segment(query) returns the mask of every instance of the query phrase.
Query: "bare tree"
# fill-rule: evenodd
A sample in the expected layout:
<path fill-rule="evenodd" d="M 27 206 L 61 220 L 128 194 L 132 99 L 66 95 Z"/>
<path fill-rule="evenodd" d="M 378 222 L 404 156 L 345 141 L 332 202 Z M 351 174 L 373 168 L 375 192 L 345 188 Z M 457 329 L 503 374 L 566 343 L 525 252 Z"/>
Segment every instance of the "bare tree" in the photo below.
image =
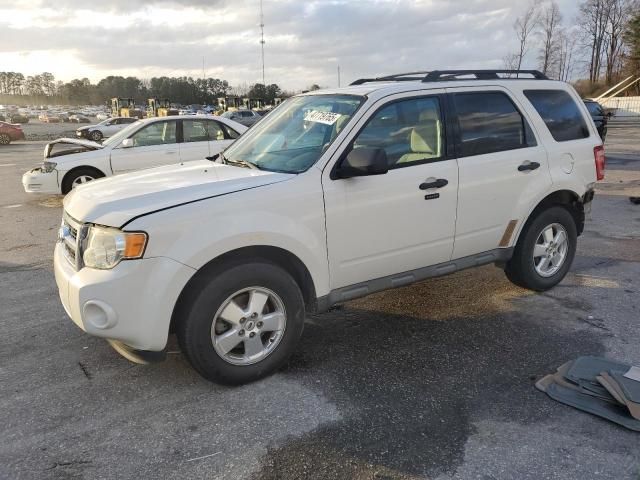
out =
<path fill-rule="evenodd" d="M 562 81 L 569 81 L 572 75 L 574 69 L 576 52 L 576 35 L 571 31 L 561 31 L 558 36 L 558 47 L 557 60 L 555 72 L 555 77 Z"/>
<path fill-rule="evenodd" d="M 618 76 L 622 68 L 622 61 L 624 46 L 623 35 L 627 24 L 631 15 L 632 6 L 630 1 L 626 0 L 611 0 L 610 3 L 608 19 L 606 30 L 606 44 L 607 48 L 605 53 L 606 59 L 606 83 L 613 83 L 615 78 Z"/>
<path fill-rule="evenodd" d="M 513 25 L 519 44 L 519 49 L 516 54 L 517 62 L 517 70 L 521 69 L 523 60 L 529 49 L 529 41 L 532 34 L 536 28 L 539 20 L 538 13 L 538 3 L 534 0 L 528 6 L 521 16 L 517 18 Z"/>
<path fill-rule="evenodd" d="M 599 80 L 602 65 L 603 55 L 606 44 L 606 32 L 611 6 L 612 0 L 584 0 L 580 6 L 580 14 L 579 19 L 583 34 L 585 45 L 589 52 L 589 81 L 594 82 Z"/>
<path fill-rule="evenodd" d="M 562 18 L 559 7 L 555 0 L 552 0 L 543 6 L 539 18 L 540 31 L 542 38 L 542 43 L 539 55 L 539 59 L 542 72 L 546 75 L 550 70 L 557 61 L 558 54 L 559 40 Z"/>

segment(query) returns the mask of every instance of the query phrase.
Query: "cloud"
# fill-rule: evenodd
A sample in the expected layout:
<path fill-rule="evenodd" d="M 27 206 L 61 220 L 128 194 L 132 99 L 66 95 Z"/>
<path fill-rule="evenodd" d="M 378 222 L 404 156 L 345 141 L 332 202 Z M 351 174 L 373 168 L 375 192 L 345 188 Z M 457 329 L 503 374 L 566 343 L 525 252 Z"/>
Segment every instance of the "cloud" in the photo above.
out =
<path fill-rule="evenodd" d="M 27 52 L 50 52 L 53 60 L 58 51 L 76 59 L 75 65 L 67 61 L 57 71 L 55 61 L 51 63 L 53 73 L 64 80 L 87 76 L 94 80 L 110 74 L 130 74 L 146 77 L 162 75 L 201 75 L 204 56 L 206 75 L 222 77 L 234 84 L 261 80 L 258 0 L 186 0 L 104 0 L 96 11 L 87 8 L 87 2 L 78 0 L 58 0 L 53 10 L 50 2 L 27 1 L 18 11 L 8 2 L 0 1 L 0 54 L 13 58 L 12 69 L 31 74 L 41 71 L 40 65 L 29 64 Z M 337 66 L 341 65 L 343 82 L 359 77 L 420 69 L 466 67 L 500 67 L 504 55 L 516 46 L 511 26 L 518 13 L 511 0 L 370 0 L 332 1 L 264 0 L 266 81 L 291 89 L 301 89 L 313 83 L 334 87 L 337 81 Z"/>

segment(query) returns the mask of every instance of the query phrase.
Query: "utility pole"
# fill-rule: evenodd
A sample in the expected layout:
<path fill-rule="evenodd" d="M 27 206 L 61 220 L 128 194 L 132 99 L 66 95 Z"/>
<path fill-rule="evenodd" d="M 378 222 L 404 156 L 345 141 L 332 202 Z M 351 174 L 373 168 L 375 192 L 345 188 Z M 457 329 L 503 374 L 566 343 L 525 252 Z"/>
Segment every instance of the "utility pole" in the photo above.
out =
<path fill-rule="evenodd" d="M 263 6 L 263 2 L 264 1 L 260 0 L 260 17 L 261 39 L 260 41 L 261 45 L 262 68 L 262 84 L 266 86 L 265 79 L 265 73 L 264 50 L 264 46 L 265 42 L 264 37 L 264 23 Z"/>
<path fill-rule="evenodd" d="M 203 55 L 202 60 L 202 78 L 205 79 L 205 58 Z"/>
<path fill-rule="evenodd" d="M 338 86 L 339 88 L 341 85 L 340 71 L 340 67 L 338 64 L 337 68 L 337 72 Z"/>

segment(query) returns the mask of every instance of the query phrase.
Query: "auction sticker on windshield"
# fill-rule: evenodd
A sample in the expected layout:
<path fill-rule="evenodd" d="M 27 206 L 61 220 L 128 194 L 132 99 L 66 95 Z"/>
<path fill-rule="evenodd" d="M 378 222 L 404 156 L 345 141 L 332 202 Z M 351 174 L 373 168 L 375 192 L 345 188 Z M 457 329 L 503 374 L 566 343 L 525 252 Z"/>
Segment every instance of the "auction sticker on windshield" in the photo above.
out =
<path fill-rule="evenodd" d="M 333 125 L 342 115 L 338 113 L 312 110 L 307 112 L 304 118 L 305 121 L 320 123 L 328 125 Z"/>

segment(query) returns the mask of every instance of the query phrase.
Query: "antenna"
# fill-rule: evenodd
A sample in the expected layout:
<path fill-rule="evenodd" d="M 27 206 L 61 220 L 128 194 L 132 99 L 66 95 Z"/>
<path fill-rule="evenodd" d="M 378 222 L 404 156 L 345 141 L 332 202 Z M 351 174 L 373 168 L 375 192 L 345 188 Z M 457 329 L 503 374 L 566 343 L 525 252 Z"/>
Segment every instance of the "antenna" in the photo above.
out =
<path fill-rule="evenodd" d="M 260 18 L 261 38 L 260 42 L 261 46 L 262 66 L 262 84 L 266 86 L 265 79 L 265 74 L 264 51 L 264 46 L 265 42 L 264 37 L 264 25 L 263 4 L 263 0 L 260 0 Z"/>

